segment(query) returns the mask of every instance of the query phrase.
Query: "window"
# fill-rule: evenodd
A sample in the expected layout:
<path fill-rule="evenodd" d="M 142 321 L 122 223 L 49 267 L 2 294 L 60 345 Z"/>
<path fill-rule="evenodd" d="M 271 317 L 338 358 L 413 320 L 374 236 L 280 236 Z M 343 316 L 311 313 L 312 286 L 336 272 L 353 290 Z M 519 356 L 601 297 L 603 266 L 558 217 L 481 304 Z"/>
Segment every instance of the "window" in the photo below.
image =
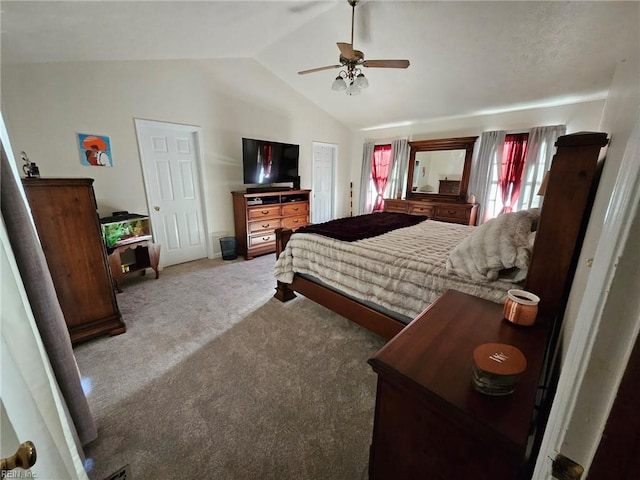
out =
<path fill-rule="evenodd" d="M 517 211 L 523 208 L 522 199 L 528 198 L 530 190 L 541 183 L 542 179 L 527 179 L 523 181 L 528 142 L 528 133 L 506 135 L 502 152 L 502 156 L 495 155 L 490 168 L 490 185 L 487 206 L 487 218 L 493 218 L 501 213 Z M 520 194 L 524 190 L 525 195 Z M 536 202 L 540 200 L 535 197 Z"/>
<path fill-rule="evenodd" d="M 371 188 L 371 203 L 373 206 L 373 212 L 384 210 L 384 198 L 387 187 L 387 181 L 390 173 L 391 157 L 391 144 L 377 145 L 374 147 L 372 167 Z"/>

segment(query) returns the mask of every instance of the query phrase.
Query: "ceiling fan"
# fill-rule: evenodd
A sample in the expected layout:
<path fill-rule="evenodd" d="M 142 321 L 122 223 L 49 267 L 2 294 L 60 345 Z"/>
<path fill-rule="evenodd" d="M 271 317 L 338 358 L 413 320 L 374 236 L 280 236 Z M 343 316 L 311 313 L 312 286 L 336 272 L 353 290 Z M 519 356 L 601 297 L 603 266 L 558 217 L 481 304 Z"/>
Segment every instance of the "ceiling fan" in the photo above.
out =
<path fill-rule="evenodd" d="M 368 87 L 368 81 L 359 67 L 376 68 L 407 68 L 410 64 L 409 60 L 404 59 L 392 60 L 365 60 L 363 52 L 353 48 L 354 30 L 355 8 L 360 0 L 347 0 L 352 8 L 351 31 L 351 43 L 337 42 L 338 49 L 340 49 L 339 64 L 321 67 L 305 70 L 298 72 L 299 76 L 320 71 L 338 68 L 344 68 L 336 78 L 332 85 L 332 89 L 336 91 L 345 91 L 349 95 L 356 95 L 362 92 L 361 90 Z"/>

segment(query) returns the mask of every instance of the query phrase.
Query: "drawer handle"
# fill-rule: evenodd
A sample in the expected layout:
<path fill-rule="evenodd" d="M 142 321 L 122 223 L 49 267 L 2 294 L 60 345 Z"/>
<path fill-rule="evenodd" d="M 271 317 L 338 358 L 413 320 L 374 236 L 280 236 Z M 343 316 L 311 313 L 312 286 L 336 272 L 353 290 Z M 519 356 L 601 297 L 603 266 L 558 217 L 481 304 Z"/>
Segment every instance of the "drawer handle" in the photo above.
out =
<path fill-rule="evenodd" d="M 261 213 L 265 215 L 269 213 L 269 211 L 267 210 L 262 210 Z"/>
<path fill-rule="evenodd" d="M 299 209 L 299 207 L 294 207 L 293 209 L 294 211 L 298 211 Z"/>
<path fill-rule="evenodd" d="M 262 238 L 263 241 L 267 241 L 271 238 L 268 236 L 266 237 L 262 237 Z"/>
<path fill-rule="evenodd" d="M 447 212 L 450 214 L 455 214 L 458 212 L 455 210 L 448 210 Z"/>
<path fill-rule="evenodd" d="M 299 221 L 300 220 L 297 219 L 293 220 L 293 223 L 299 223 Z"/>
<path fill-rule="evenodd" d="M 262 227 L 263 228 L 267 228 L 271 225 L 270 224 L 266 224 L 266 225 L 265 224 L 261 225 Z"/>

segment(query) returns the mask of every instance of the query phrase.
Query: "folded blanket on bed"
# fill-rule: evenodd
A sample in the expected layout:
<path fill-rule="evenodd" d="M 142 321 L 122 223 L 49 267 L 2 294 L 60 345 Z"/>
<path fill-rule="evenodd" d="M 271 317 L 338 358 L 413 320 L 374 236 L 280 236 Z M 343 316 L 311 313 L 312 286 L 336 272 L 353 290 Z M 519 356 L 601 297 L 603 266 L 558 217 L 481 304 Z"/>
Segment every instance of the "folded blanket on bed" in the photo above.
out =
<path fill-rule="evenodd" d="M 380 212 L 378 213 L 361 215 L 352 217 L 341 218 L 322 223 L 309 225 L 298 229 L 297 233 L 313 233 L 343 241 L 351 242 L 380 235 L 397 229 L 415 225 L 427 219 L 427 216 L 413 215 L 403 213 L 387 212 Z"/>
<path fill-rule="evenodd" d="M 507 277 L 514 282 L 522 281 L 526 277 L 532 246 L 530 242 L 530 235 L 539 217 L 540 209 L 533 209 L 503 214 L 478 227 L 452 250 L 446 262 L 446 268 L 449 273 L 479 281 L 491 281 Z"/>

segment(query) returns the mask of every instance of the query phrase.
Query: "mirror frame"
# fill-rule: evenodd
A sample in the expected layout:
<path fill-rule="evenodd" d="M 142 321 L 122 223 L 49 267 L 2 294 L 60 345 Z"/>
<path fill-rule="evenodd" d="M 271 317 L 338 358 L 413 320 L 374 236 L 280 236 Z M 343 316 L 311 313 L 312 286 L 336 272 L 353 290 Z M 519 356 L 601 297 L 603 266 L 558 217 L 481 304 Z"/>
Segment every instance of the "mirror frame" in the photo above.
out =
<path fill-rule="evenodd" d="M 478 136 L 471 136 L 469 137 L 461 137 L 442 139 L 415 141 L 409 142 L 410 152 L 406 189 L 406 199 L 433 200 L 453 200 L 466 202 L 474 147 Z M 459 194 L 422 193 L 411 191 L 413 180 L 415 164 L 415 157 L 417 152 L 430 151 L 439 151 L 442 150 L 466 150 L 465 158 L 461 180 Z"/>

